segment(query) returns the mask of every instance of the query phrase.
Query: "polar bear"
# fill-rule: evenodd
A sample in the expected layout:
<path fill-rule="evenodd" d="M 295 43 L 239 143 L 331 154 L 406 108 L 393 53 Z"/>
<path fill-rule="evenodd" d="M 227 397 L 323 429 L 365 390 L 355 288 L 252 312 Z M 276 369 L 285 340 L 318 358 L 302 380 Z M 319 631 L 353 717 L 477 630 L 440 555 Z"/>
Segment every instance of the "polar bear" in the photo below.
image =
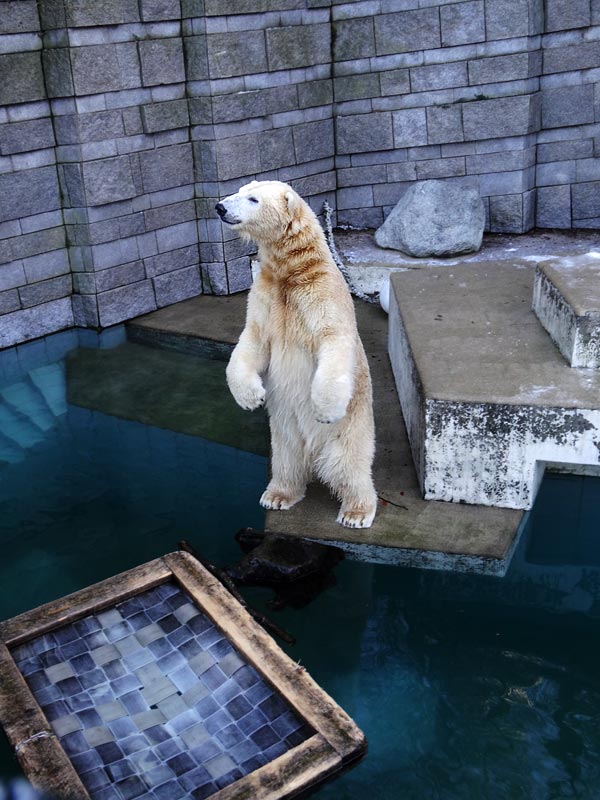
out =
<path fill-rule="evenodd" d="M 249 293 L 245 326 L 226 370 L 228 386 L 237 403 L 247 411 L 266 405 L 271 429 L 272 477 L 259 502 L 264 508 L 286 510 L 303 499 L 310 478 L 317 477 L 330 487 L 342 504 L 336 521 L 349 528 L 370 528 L 375 515 L 377 500 L 371 473 L 375 444 L 371 381 L 367 359 L 357 329 L 353 303 L 343 276 L 333 260 L 322 229 L 313 211 L 289 185 L 278 181 L 253 181 L 215 205 L 222 222 L 257 243 L 261 269 Z"/>

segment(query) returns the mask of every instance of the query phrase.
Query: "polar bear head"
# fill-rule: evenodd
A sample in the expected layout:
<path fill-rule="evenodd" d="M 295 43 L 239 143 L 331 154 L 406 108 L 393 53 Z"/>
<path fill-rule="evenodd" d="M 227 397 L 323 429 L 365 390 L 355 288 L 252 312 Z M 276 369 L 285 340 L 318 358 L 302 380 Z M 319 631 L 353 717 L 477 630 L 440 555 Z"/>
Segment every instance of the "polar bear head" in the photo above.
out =
<path fill-rule="evenodd" d="M 222 221 L 236 230 L 245 238 L 260 242 L 267 241 L 276 241 L 287 235 L 293 234 L 301 228 L 306 217 L 313 214 L 307 205 L 288 184 L 277 181 L 253 181 L 239 188 L 237 193 L 226 197 L 216 204 L 215 208 Z"/>

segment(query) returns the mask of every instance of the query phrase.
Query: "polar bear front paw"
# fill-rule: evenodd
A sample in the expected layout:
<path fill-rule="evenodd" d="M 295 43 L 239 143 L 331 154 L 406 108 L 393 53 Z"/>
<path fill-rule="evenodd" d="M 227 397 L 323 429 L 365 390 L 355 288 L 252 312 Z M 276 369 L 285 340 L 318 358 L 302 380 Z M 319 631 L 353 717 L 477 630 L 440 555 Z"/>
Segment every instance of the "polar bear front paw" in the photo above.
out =
<path fill-rule="evenodd" d="M 351 397 L 352 383 L 350 379 L 345 376 L 331 382 L 321 382 L 315 379 L 312 387 L 311 398 L 317 421 L 321 423 L 330 424 L 340 421 L 346 414 Z"/>
<path fill-rule="evenodd" d="M 291 491 L 272 488 L 268 487 L 260 498 L 260 505 L 265 508 L 272 510 L 287 510 L 304 498 L 304 495 L 295 493 Z"/>
<path fill-rule="evenodd" d="M 229 388 L 237 404 L 245 410 L 252 411 L 264 405 L 266 393 L 263 385 L 258 376 L 255 381 L 252 381 L 245 384 L 241 384 L 236 381 L 229 380 Z"/>

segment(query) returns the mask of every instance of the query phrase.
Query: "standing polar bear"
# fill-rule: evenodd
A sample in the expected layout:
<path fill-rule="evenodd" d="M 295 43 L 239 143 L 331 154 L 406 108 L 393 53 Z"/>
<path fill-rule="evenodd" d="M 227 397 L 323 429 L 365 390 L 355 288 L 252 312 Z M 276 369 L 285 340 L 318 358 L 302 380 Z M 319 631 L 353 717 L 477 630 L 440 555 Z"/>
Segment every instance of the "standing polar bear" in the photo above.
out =
<path fill-rule="evenodd" d="M 221 220 L 258 244 L 261 270 L 249 293 L 245 328 L 227 366 L 227 383 L 237 403 L 248 411 L 266 404 L 270 421 L 272 452 L 272 478 L 260 500 L 264 508 L 286 510 L 304 498 L 308 481 L 315 475 L 328 484 L 342 504 L 337 521 L 348 528 L 369 528 L 376 513 L 377 498 L 371 475 L 375 439 L 370 375 L 367 360 L 357 329 L 353 304 L 345 280 L 333 260 L 320 225 L 312 210 L 289 185 L 276 181 L 253 181 L 215 205 Z"/>

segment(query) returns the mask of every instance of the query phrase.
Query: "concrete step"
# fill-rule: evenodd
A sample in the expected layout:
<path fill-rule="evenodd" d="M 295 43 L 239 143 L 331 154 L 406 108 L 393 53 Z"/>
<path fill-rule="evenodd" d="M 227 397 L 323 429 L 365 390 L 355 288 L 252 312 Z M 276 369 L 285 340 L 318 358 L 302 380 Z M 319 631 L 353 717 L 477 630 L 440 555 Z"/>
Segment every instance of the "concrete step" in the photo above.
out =
<path fill-rule="evenodd" d="M 600 371 L 570 369 L 531 310 L 535 265 L 500 260 L 443 267 L 432 267 L 396 273 L 391 279 L 389 351 L 421 490 L 425 498 L 529 510 L 546 467 L 595 475 L 600 474 Z"/>
<path fill-rule="evenodd" d="M 564 259 L 539 265 L 536 271 L 533 300 L 533 309 L 536 315 L 572 368 L 600 369 L 600 253 L 591 253 L 586 256 Z"/>

